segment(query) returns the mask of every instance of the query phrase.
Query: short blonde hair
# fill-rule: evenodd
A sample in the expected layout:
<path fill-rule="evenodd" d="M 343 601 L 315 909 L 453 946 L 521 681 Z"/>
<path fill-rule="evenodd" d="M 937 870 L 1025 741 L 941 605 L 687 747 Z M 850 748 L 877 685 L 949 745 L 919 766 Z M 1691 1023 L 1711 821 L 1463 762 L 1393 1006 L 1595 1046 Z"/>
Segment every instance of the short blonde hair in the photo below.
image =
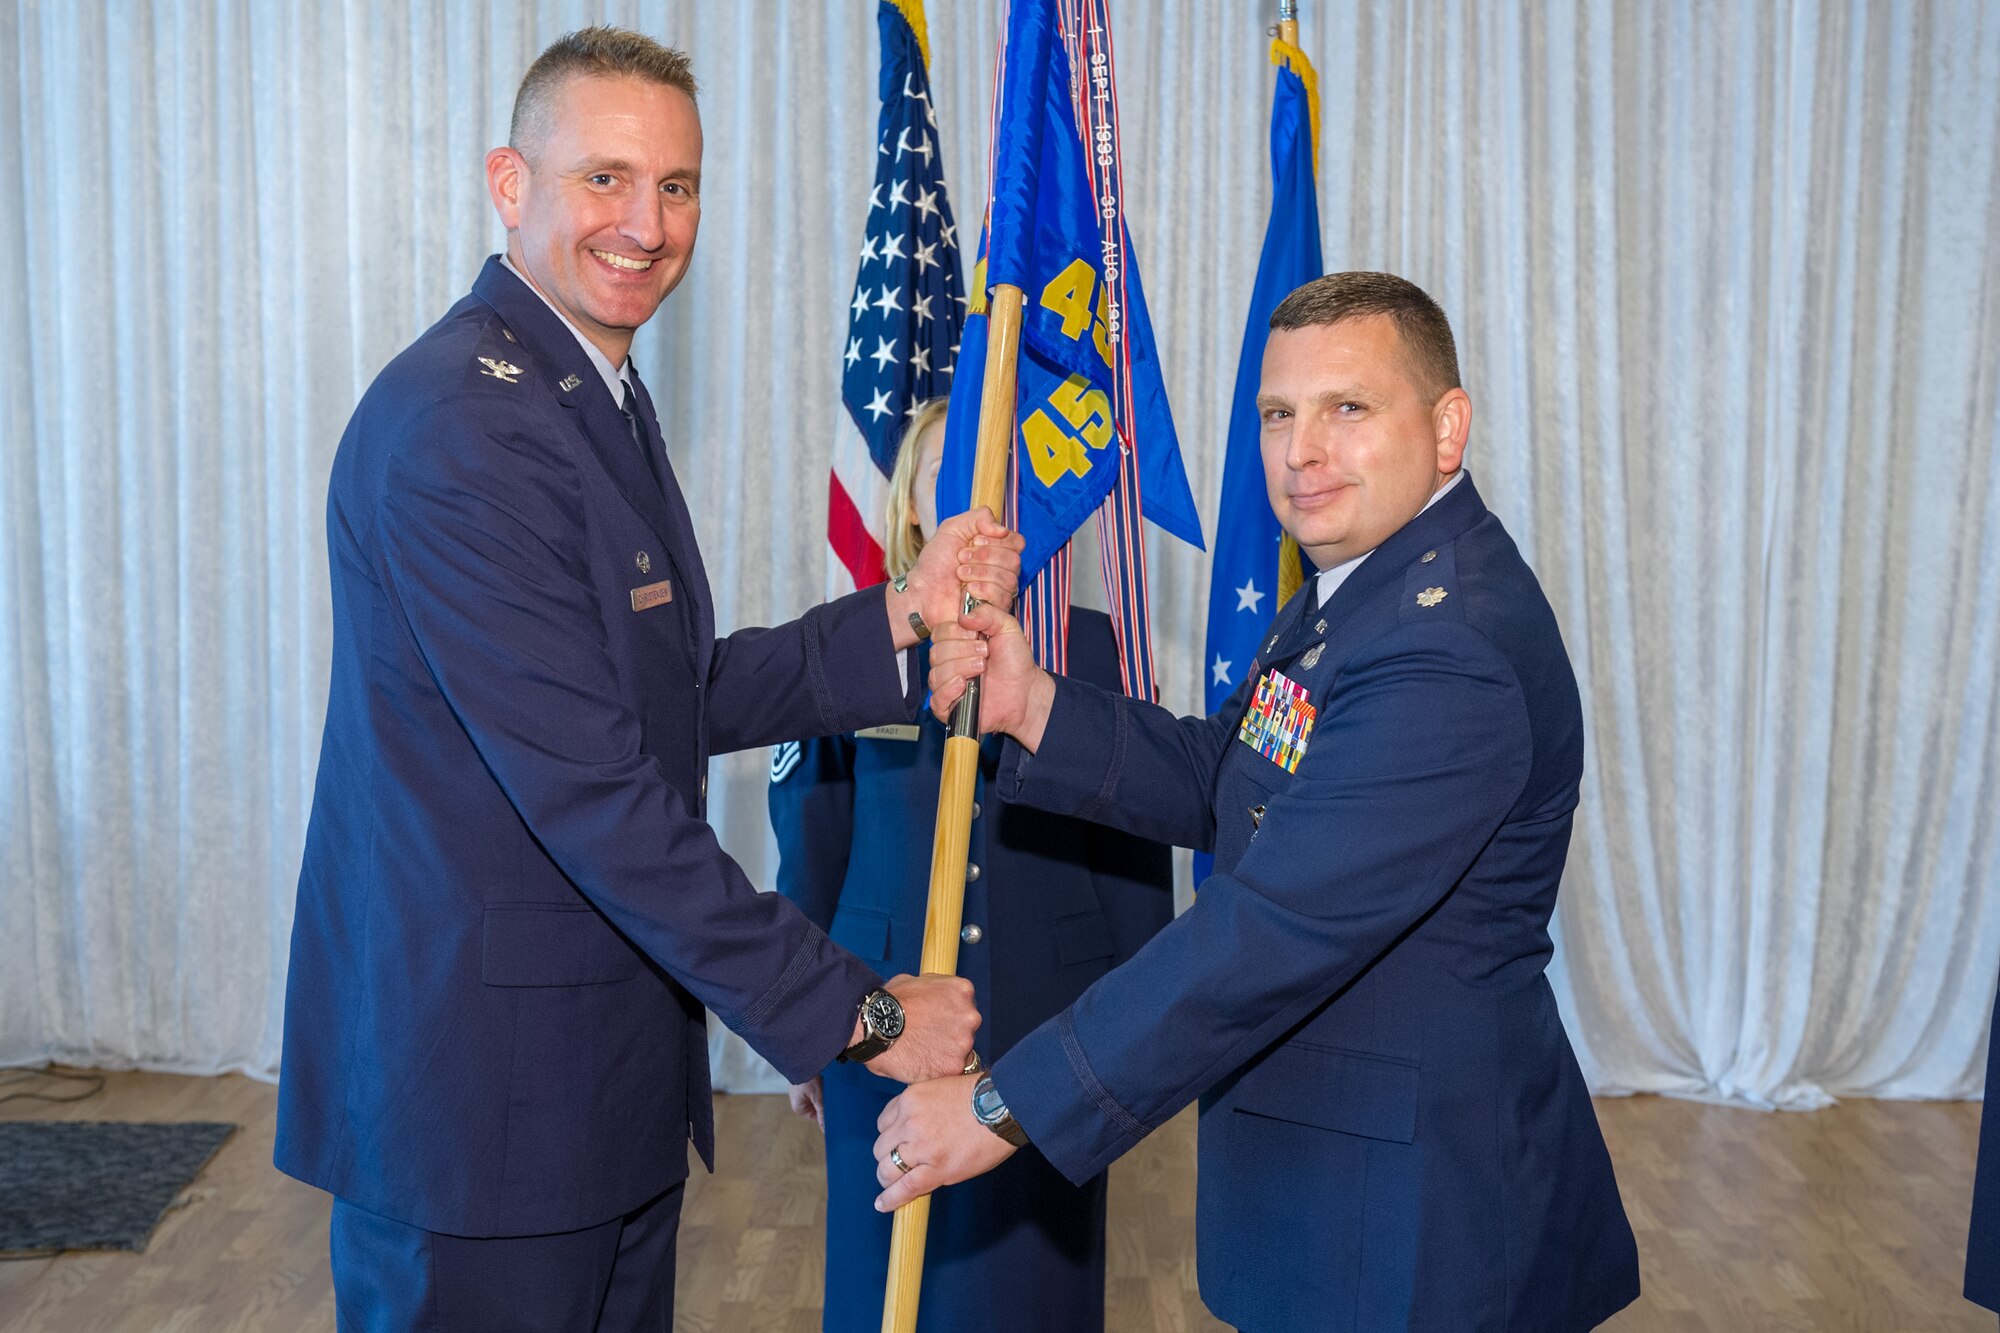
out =
<path fill-rule="evenodd" d="M 941 397 L 924 401 L 915 408 L 900 443 L 889 486 L 884 518 L 884 555 L 886 572 L 892 578 L 906 574 L 915 564 L 924 543 L 922 534 L 916 523 L 914 491 L 919 453 L 918 441 L 927 428 L 945 419 L 949 399 Z"/>

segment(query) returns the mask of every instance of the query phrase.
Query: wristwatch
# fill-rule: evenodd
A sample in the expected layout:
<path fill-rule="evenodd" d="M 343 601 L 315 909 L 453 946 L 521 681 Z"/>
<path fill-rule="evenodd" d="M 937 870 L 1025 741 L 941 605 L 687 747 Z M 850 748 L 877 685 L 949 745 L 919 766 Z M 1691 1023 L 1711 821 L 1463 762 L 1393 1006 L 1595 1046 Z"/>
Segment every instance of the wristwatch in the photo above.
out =
<path fill-rule="evenodd" d="M 1029 1141 L 1027 1135 L 1008 1110 L 989 1075 L 982 1075 L 974 1085 L 971 1101 L 973 1113 L 981 1124 L 1016 1148 L 1026 1147 Z"/>
<path fill-rule="evenodd" d="M 838 1058 L 844 1062 L 865 1063 L 887 1052 L 904 1030 L 905 1016 L 900 1002 L 887 990 L 877 989 L 865 996 L 860 1004 L 859 1015 L 863 1031 L 862 1038 L 842 1052 Z"/>

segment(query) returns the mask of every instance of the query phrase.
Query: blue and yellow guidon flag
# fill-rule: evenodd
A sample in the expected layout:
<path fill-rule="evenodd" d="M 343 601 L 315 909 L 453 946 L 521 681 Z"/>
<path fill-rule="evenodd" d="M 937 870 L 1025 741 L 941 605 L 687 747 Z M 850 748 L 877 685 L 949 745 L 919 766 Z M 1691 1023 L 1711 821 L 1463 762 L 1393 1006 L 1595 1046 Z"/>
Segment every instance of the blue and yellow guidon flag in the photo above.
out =
<path fill-rule="evenodd" d="M 1316 189 L 1318 99 L 1313 68 L 1299 47 L 1273 40 L 1270 56 L 1277 69 L 1270 133 L 1273 201 L 1244 331 L 1228 429 L 1220 506 L 1217 519 L 1206 636 L 1204 689 L 1208 712 L 1218 710 L 1251 669 L 1263 630 L 1306 573 L 1296 546 L 1282 532 L 1269 503 L 1260 453 L 1261 421 L 1256 402 L 1271 313 L 1287 294 L 1322 273 Z"/>
<path fill-rule="evenodd" d="M 986 293 L 1000 283 L 1020 286 L 1025 298 L 1015 423 L 1014 520 L 1025 539 L 1023 586 L 1106 500 L 1121 472 L 1121 446 L 1132 448 L 1138 464 L 1131 474 L 1146 518 L 1199 548 L 1200 525 L 1182 463 L 1117 184 L 1115 112 L 1100 0 L 1012 0 L 1003 43 L 994 118 L 993 190 L 955 376 L 938 492 L 940 513 L 957 513 L 968 504 L 987 340 Z M 1092 124 L 1092 151 L 1087 156 L 1080 109 Z M 1081 57 L 1086 77 L 1077 80 L 1071 52 Z"/>

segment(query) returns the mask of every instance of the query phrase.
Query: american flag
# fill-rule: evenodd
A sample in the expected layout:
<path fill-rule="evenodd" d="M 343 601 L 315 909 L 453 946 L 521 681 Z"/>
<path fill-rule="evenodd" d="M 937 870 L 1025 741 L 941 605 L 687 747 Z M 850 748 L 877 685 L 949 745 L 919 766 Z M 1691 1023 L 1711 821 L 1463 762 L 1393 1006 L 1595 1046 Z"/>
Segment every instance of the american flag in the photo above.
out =
<path fill-rule="evenodd" d="M 921 0 L 879 0 L 878 18 L 882 47 L 877 157 L 843 357 L 843 400 L 848 411 L 835 445 L 829 489 L 828 538 L 836 559 L 858 589 L 885 577 L 883 516 L 888 480 L 908 418 L 920 402 L 948 394 L 965 305 L 959 268 L 956 226 L 948 203 L 927 74 L 927 49 Z"/>

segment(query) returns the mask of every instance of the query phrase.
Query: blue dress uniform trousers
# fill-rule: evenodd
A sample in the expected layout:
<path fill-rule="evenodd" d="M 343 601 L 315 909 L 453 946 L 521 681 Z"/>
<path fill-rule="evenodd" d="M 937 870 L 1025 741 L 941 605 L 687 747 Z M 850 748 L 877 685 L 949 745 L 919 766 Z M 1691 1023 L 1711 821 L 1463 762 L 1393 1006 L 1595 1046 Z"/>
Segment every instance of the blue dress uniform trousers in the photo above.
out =
<path fill-rule="evenodd" d="M 993 799 L 992 782 L 1001 748 L 996 738 L 983 747 L 958 971 L 973 982 L 984 1019 L 976 1044 L 988 1064 L 1116 964 L 1132 956 L 1172 916 L 1170 850 L 1121 831 Z M 919 969 L 944 727 L 926 713 L 920 725 L 782 746 L 774 756 L 769 804 L 782 855 L 777 886 L 842 945 L 887 975 Z M 937 1193 L 932 1206 L 919 1325 L 922 1333 L 1007 1333 L 1023 1329 L 1093 1333 L 1103 1327 L 1105 1180 L 1098 1172 L 1071 1184 L 1038 1153 L 1027 1150 L 991 1174 Z M 828 1198 L 824 1323 L 827 1333 L 874 1333 L 879 1328 L 892 1219 L 873 1210 L 875 1121 L 898 1086 L 855 1067 L 834 1064 L 825 1071 Z M 1076 609 L 1071 617 L 1070 674 L 1115 690 L 1119 679 L 1110 621 L 1101 613 Z M 917 653 L 912 670 L 927 671 L 927 653 Z"/>
<path fill-rule="evenodd" d="M 632 1212 L 588 1228 L 552 1235 L 470 1239 L 427 1231 L 375 1215 L 336 1198 L 330 1223 L 330 1247 L 337 1288 L 337 1333 L 444 1333 L 448 1330 L 478 1330 L 482 1333 L 672 1333 L 677 1229 L 685 1193 L 684 1181 Z"/>

